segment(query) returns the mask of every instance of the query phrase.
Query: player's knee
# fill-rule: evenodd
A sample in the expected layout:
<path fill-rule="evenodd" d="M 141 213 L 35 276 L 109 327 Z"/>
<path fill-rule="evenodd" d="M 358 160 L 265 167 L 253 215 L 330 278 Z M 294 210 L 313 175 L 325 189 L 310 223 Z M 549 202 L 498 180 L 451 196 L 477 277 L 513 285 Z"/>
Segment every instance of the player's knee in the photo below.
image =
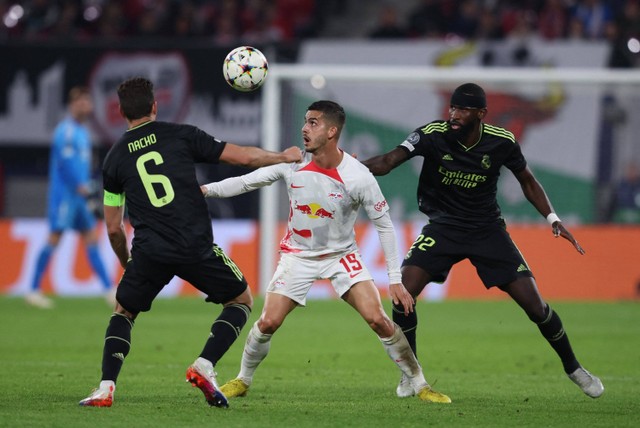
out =
<path fill-rule="evenodd" d="M 249 287 L 247 287 L 243 293 L 242 293 L 238 296 L 230 301 L 225 303 L 224 306 L 226 306 L 232 304 L 239 304 L 247 306 L 251 311 L 253 304 L 253 299 L 252 294 Z"/>
<path fill-rule="evenodd" d="M 59 233 L 52 233 L 48 238 L 48 245 L 52 247 L 52 248 L 56 248 L 59 245 L 61 238 L 62 235 Z"/>
<path fill-rule="evenodd" d="M 116 306 L 114 310 L 114 313 L 124 316 L 132 321 L 134 321 L 139 313 L 134 313 L 129 311 L 122 306 L 119 302 L 116 302 Z"/>
<path fill-rule="evenodd" d="M 394 303 L 396 302 L 392 302 L 392 310 L 395 311 L 399 311 L 404 312 L 404 307 L 402 303 L 400 302 Z"/>
<path fill-rule="evenodd" d="M 424 289 L 428 283 L 432 281 L 432 276 L 423 269 L 417 266 L 411 265 L 402 267 L 402 280 L 403 284 L 409 293 L 416 299 Z"/>
<path fill-rule="evenodd" d="M 253 304 L 253 300 L 252 295 L 248 288 L 246 288 L 248 289 L 235 299 L 235 303 L 241 304 L 246 306 L 250 309 L 252 309 Z"/>
<path fill-rule="evenodd" d="M 368 324 L 375 333 L 380 337 L 389 337 L 393 335 L 394 330 L 394 326 L 392 321 L 388 318 L 384 312 L 380 311 L 369 316 L 365 318 Z"/>
<path fill-rule="evenodd" d="M 283 320 L 276 318 L 263 314 L 258 321 L 258 327 L 260 331 L 264 334 L 273 334 L 282 324 Z"/>
<path fill-rule="evenodd" d="M 544 322 L 546 320 L 549 313 L 549 308 L 547 304 L 543 302 L 541 302 L 535 305 L 531 305 L 528 309 L 527 307 L 526 313 L 531 321 L 537 324 Z"/>
<path fill-rule="evenodd" d="M 82 233 L 82 237 L 86 245 L 90 246 L 93 245 L 97 245 L 98 241 L 97 235 L 94 229 L 90 229 L 83 232 Z"/>
<path fill-rule="evenodd" d="M 396 303 L 392 303 L 392 311 L 394 318 L 394 320 L 396 315 L 405 316 L 405 309 L 404 305 L 400 302 Z M 413 304 L 414 312 L 410 312 L 409 315 L 412 316 L 416 313 L 415 312 L 416 305 L 414 302 Z"/>

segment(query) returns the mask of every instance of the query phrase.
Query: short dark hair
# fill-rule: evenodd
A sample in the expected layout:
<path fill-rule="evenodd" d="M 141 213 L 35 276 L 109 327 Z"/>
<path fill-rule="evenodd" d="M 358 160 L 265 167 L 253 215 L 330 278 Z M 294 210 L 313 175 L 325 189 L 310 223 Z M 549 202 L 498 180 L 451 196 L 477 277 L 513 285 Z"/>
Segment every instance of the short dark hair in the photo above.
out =
<path fill-rule="evenodd" d="M 342 106 L 335 102 L 327 100 L 320 100 L 312 103 L 307 109 L 308 111 L 312 110 L 322 112 L 326 119 L 330 122 L 338 126 L 339 130 L 341 130 L 346 120 L 346 114 Z"/>
<path fill-rule="evenodd" d="M 150 115 L 153 105 L 155 101 L 153 89 L 153 83 L 149 80 L 143 77 L 133 77 L 122 82 L 118 87 L 117 92 L 121 109 L 125 117 L 130 120 L 138 119 Z"/>

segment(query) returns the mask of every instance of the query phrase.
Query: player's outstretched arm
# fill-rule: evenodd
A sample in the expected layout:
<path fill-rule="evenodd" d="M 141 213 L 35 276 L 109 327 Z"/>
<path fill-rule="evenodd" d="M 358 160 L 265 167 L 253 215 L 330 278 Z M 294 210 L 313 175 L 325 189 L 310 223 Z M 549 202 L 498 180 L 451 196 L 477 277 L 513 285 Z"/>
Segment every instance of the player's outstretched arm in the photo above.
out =
<path fill-rule="evenodd" d="M 573 236 L 562 224 L 560 220 L 555 213 L 546 193 L 541 185 L 535 177 L 530 169 L 527 167 L 515 175 L 520 184 L 524 194 L 529 202 L 546 218 L 550 221 L 553 233 L 556 237 L 561 236 L 569 241 L 580 254 L 585 254 L 585 251 Z"/>
<path fill-rule="evenodd" d="M 284 177 L 284 172 L 289 168 L 288 164 L 281 163 L 257 169 L 247 174 L 241 176 L 231 177 L 221 181 L 205 184 L 200 186 L 201 191 L 205 197 L 227 198 L 252 191 L 271 184 Z"/>
<path fill-rule="evenodd" d="M 302 153 L 299 147 L 290 147 L 281 152 L 275 152 L 269 151 L 253 146 L 241 146 L 231 143 L 227 143 L 220 157 L 220 161 L 225 163 L 252 168 L 257 168 L 271 165 L 279 163 L 288 163 L 301 161 L 302 157 Z"/>
<path fill-rule="evenodd" d="M 398 147 L 384 154 L 373 157 L 362 162 L 370 170 L 373 175 L 378 176 L 386 175 L 393 169 L 406 161 L 409 157 L 408 153 L 404 150 Z"/>

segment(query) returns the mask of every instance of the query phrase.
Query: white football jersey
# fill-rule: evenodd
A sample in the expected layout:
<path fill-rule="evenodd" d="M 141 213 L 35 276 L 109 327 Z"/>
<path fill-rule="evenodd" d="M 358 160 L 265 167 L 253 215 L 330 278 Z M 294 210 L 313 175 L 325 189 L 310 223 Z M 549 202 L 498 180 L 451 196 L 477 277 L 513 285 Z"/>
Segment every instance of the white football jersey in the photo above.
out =
<path fill-rule="evenodd" d="M 358 211 L 361 205 L 370 219 L 375 219 L 387 212 L 389 208 L 376 180 L 366 166 L 344 152 L 342 162 L 334 169 L 322 169 L 313 162 L 310 154 L 305 154 L 303 162 L 295 164 L 286 164 L 287 170 L 283 177 L 289 194 L 290 206 L 287 232 L 281 242 L 281 249 L 285 252 L 304 252 L 306 256 L 316 256 L 345 251 L 355 247 L 355 237 L 354 226 L 357 219 Z"/>
<path fill-rule="evenodd" d="M 347 251 L 356 248 L 354 227 L 360 206 L 364 208 L 367 215 L 372 220 L 381 217 L 389 208 L 376 180 L 367 167 L 348 154 L 343 152 L 343 159 L 336 169 L 323 169 L 313 162 L 311 154 L 306 153 L 301 163 L 284 163 L 261 168 L 242 177 L 245 189 L 262 187 L 283 178 L 289 196 L 290 206 L 286 233 L 280 244 L 282 252 L 294 252 L 301 256 L 308 257 L 320 256 Z"/>

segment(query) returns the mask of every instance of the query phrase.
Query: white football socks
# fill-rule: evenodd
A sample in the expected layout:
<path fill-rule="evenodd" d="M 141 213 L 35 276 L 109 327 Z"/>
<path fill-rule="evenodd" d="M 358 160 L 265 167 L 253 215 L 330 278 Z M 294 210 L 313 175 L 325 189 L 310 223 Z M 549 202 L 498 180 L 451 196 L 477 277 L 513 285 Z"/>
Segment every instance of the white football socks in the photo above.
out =
<path fill-rule="evenodd" d="M 420 391 L 423 387 L 428 386 L 421 367 L 406 338 L 400 327 L 394 323 L 394 334 L 390 337 L 380 339 L 387 353 L 392 360 L 409 379 L 411 384 L 416 392 Z"/>
<path fill-rule="evenodd" d="M 243 352 L 240 371 L 238 376 L 246 385 L 251 385 L 254 373 L 258 366 L 267 355 L 269 351 L 272 334 L 265 334 L 260 331 L 256 322 L 252 327 L 247 337 Z"/>

